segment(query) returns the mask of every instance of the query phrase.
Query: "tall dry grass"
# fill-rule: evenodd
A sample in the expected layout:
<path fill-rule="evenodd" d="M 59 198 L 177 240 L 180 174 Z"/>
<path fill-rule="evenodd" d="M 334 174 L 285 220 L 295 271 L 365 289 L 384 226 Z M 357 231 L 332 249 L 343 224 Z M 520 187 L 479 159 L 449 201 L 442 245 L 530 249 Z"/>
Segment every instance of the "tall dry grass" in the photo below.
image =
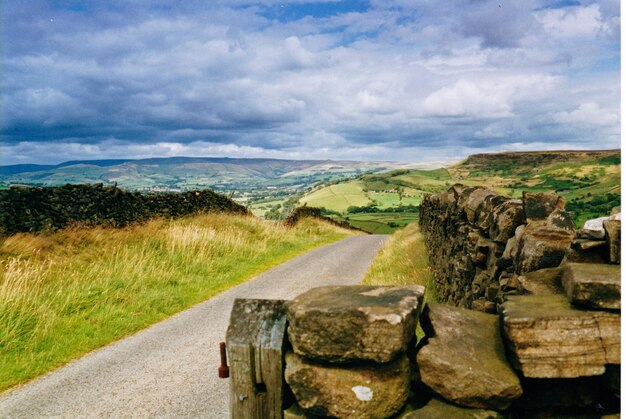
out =
<path fill-rule="evenodd" d="M 439 301 L 432 276 L 425 244 L 417 223 L 408 224 L 404 229 L 396 231 L 384 245 L 370 267 L 362 284 L 373 285 L 422 285 L 426 287 L 426 298 L 432 301 Z"/>
<path fill-rule="evenodd" d="M 49 235 L 17 234 L 4 239 L 0 245 L 0 262 L 2 269 L 0 280 L 0 391 L 47 371 L 93 349 L 141 329 L 174 313 L 212 296 L 304 251 L 346 236 L 349 232 L 316 220 L 305 220 L 292 229 L 250 217 L 220 214 L 209 214 L 170 221 L 156 220 L 122 229 L 90 228 L 73 228 Z"/>

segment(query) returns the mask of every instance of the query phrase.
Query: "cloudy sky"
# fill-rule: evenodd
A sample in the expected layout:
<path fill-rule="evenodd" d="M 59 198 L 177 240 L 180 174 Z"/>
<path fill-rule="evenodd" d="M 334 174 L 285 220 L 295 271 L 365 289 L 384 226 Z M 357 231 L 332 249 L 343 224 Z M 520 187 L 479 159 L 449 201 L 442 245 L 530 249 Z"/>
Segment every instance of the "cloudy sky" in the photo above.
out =
<path fill-rule="evenodd" d="M 620 144 L 620 0 L 587 1 L 583 0 L 390 0 L 314 1 L 300 0 L 74 1 L 7 0 L 2 2 L 1 113 L 0 164 L 56 163 L 71 159 L 132 158 L 175 155 L 417 161 L 457 158 L 476 152 L 505 150 L 618 148 Z"/>

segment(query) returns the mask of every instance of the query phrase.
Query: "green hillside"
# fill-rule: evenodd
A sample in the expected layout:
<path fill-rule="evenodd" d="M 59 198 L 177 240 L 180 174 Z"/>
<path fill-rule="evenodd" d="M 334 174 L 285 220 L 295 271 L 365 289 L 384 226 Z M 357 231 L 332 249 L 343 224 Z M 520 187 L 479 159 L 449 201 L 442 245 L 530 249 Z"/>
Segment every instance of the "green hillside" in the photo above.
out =
<path fill-rule="evenodd" d="M 419 205 L 425 194 L 443 192 L 455 183 L 489 187 L 505 196 L 520 198 L 523 191 L 541 192 L 555 191 L 567 199 L 567 210 L 572 211 L 579 225 L 587 219 L 608 214 L 611 208 L 620 204 L 620 189 L 621 159 L 619 150 L 599 151 L 564 151 L 492 153 L 474 155 L 455 165 L 445 168 L 433 170 L 398 170 L 389 172 L 363 175 L 353 180 L 322 186 L 300 199 L 300 203 L 323 208 L 337 213 L 355 225 L 370 231 L 393 230 L 415 216 L 413 207 Z"/>

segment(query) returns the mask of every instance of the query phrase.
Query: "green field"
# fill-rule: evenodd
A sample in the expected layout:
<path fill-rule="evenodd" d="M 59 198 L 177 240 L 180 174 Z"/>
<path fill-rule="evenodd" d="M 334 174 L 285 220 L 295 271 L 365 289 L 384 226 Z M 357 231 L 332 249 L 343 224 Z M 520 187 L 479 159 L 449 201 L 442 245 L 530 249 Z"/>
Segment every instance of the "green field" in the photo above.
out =
<path fill-rule="evenodd" d="M 371 204 L 372 202 L 363 188 L 365 184 L 361 181 L 348 181 L 348 182 L 331 185 L 317 190 L 300 199 L 300 204 L 305 204 L 309 206 L 325 208 L 333 211 L 344 212 L 351 206 L 366 206 Z"/>
<path fill-rule="evenodd" d="M 613 206 L 620 205 L 621 187 L 621 159 L 619 150 L 603 151 L 576 151 L 497 153 L 475 155 L 451 167 L 433 170 L 396 170 L 391 172 L 362 175 L 358 179 L 323 186 L 301 198 L 299 203 L 334 211 L 348 218 L 352 224 L 371 232 L 389 232 L 398 228 L 387 225 L 389 221 L 379 216 L 368 218 L 374 214 L 361 215 L 349 214 L 349 207 L 370 207 L 374 210 L 387 211 L 411 205 L 418 207 L 426 193 L 439 193 L 448 189 L 457 182 L 467 185 L 488 187 L 504 196 L 518 198 L 522 196 L 523 191 L 538 192 L 554 191 L 567 200 L 567 210 L 573 212 L 576 223 L 580 226 L 587 219 L 608 214 Z"/>
<path fill-rule="evenodd" d="M 419 218 L 419 213 L 368 213 L 366 214 L 352 214 L 344 215 L 344 217 L 351 225 L 375 234 L 388 234 L 392 233 L 399 228 L 402 228 L 411 223 L 416 222 Z"/>

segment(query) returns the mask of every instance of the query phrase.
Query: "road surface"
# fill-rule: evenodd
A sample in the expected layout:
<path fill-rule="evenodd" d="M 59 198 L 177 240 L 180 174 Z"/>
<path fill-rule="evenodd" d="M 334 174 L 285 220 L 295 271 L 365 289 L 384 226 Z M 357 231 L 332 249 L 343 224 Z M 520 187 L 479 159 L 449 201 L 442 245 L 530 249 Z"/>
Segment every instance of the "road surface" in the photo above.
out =
<path fill-rule="evenodd" d="M 377 252 L 388 236 L 381 235 L 358 235 L 311 251 L 274 268 L 247 282 L 229 290 L 138 333 L 87 355 L 65 366 L 0 396 L 0 418 L 79 417 L 152 417 L 181 418 L 188 417 L 229 418 L 229 381 L 216 378 L 219 362 L 219 342 L 224 340 L 231 308 L 235 298 L 257 298 L 290 299 L 313 287 L 325 285 L 346 285 L 359 283 Z"/>

